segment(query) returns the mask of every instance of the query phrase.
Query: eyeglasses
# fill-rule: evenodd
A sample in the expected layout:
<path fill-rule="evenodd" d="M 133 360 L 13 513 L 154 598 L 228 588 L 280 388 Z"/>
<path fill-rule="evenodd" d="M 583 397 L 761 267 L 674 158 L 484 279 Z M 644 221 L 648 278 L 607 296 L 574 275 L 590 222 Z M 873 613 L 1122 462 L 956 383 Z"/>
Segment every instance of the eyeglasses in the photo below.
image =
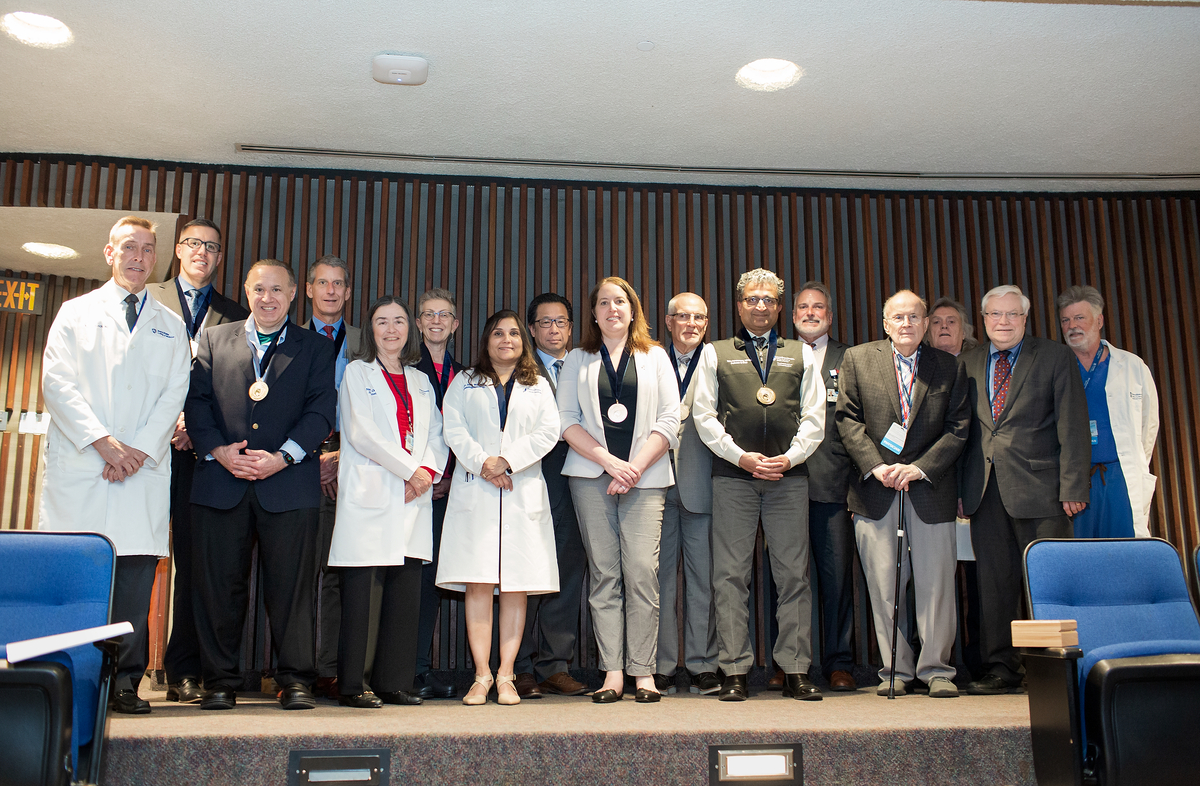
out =
<path fill-rule="evenodd" d="M 198 250 L 203 246 L 205 250 L 211 253 L 219 253 L 222 248 L 220 243 L 213 241 L 202 241 L 196 238 L 188 238 L 181 239 L 179 242 L 186 245 L 194 250 Z"/>
<path fill-rule="evenodd" d="M 919 324 L 924 317 L 914 313 L 899 315 L 893 315 L 885 318 L 894 325 L 901 326 L 907 324 Z"/>
<path fill-rule="evenodd" d="M 704 314 L 687 313 L 682 312 L 678 313 L 666 315 L 673 318 L 677 321 L 685 323 L 690 322 L 698 324 L 702 324 L 708 321 L 709 317 Z"/>
<path fill-rule="evenodd" d="M 742 299 L 742 302 L 751 308 L 757 307 L 760 303 L 768 308 L 772 308 L 778 304 L 778 299 L 773 297 L 764 297 L 750 296 Z"/>
<path fill-rule="evenodd" d="M 1005 318 L 1009 321 L 1015 321 L 1016 319 L 1025 315 L 1023 312 L 1013 311 L 1004 312 L 996 311 L 984 312 L 984 317 L 993 321 L 998 322 Z"/>
<path fill-rule="evenodd" d="M 567 328 L 570 324 L 570 320 L 565 317 L 553 318 L 548 317 L 535 320 L 534 324 L 543 329 L 548 329 L 553 326 L 563 329 Z"/>
<path fill-rule="evenodd" d="M 449 320 L 455 317 L 454 311 L 434 311 L 428 310 L 421 312 L 420 317 L 426 320 Z"/>

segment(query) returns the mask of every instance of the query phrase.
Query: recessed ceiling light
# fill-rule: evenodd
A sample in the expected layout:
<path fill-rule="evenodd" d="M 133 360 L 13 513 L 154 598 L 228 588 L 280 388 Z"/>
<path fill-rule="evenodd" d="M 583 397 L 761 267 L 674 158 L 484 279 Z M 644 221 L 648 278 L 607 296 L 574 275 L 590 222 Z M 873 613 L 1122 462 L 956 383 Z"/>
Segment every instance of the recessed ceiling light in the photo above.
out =
<path fill-rule="evenodd" d="M 0 22 L 0 26 L 11 36 L 21 42 L 31 46 L 46 48 L 54 48 L 69 44 L 74 39 L 71 30 L 62 22 L 52 17 L 29 12 L 13 12 L 5 15 Z"/>
<path fill-rule="evenodd" d="M 637 48 L 641 51 L 648 52 L 654 49 L 655 45 L 652 41 L 644 40 L 637 43 Z"/>
<path fill-rule="evenodd" d="M 28 242 L 22 245 L 22 249 L 32 254 L 51 259 L 71 259 L 79 257 L 78 252 L 71 248 L 61 245 L 49 243 Z"/>
<path fill-rule="evenodd" d="M 736 75 L 736 80 L 739 85 L 748 89 L 759 91 L 775 91 L 784 89 L 793 85 L 803 76 L 803 71 L 793 62 L 780 59 L 768 58 L 754 61 L 742 67 Z"/>

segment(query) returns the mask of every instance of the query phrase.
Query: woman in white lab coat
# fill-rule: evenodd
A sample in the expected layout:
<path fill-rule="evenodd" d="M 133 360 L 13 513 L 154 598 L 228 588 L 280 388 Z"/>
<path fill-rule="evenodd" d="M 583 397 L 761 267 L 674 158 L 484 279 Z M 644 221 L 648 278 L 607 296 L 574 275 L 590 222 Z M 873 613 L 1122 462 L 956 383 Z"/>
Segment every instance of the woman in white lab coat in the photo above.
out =
<path fill-rule="evenodd" d="M 335 526 L 328 565 L 341 569 L 341 625 L 338 654 L 338 685 L 341 705 L 362 708 L 375 708 L 385 704 L 420 705 L 421 699 L 408 692 L 414 679 L 422 565 L 432 560 L 432 484 L 439 478 L 447 459 L 441 420 L 429 378 L 414 366 L 420 360 L 419 335 L 406 305 L 395 297 L 383 296 L 370 306 L 359 358 L 346 366 L 339 394 L 342 427 Z M 370 690 L 364 684 L 372 590 L 377 585 L 382 592 Z"/>
<path fill-rule="evenodd" d="M 559 591 L 554 534 L 547 489 L 541 471 L 541 459 L 557 444 L 559 431 L 558 409 L 549 383 L 539 374 L 530 339 L 517 313 L 505 309 L 491 316 L 485 325 L 474 367 L 454 379 L 444 399 L 445 440 L 457 461 L 445 519 L 436 582 L 439 587 L 466 592 L 465 611 L 468 640 L 476 670 L 475 682 L 462 701 L 467 705 L 484 704 L 493 682 L 490 666 L 493 592 L 499 592 L 500 665 L 496 680 L 497 703 L 511 705 L 520 701 L 513 684 L 515 659 L 522 639 L 527 595 Z"/>

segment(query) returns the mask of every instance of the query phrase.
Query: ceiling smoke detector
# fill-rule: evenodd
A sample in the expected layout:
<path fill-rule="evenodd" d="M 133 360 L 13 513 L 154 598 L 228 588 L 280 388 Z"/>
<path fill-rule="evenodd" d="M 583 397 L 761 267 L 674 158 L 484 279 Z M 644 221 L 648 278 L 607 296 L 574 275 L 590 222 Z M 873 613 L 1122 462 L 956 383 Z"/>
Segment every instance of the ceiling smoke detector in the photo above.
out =
<path fill-rule="evenodd" d="M 427 60 L 421 57 L 381 54 L 374 58 L 372 64 L 372 75 L 374 80 L 383 84 L 398 85 L 417 85 L 424 84 L 428 77 L 429 64 Z"/>

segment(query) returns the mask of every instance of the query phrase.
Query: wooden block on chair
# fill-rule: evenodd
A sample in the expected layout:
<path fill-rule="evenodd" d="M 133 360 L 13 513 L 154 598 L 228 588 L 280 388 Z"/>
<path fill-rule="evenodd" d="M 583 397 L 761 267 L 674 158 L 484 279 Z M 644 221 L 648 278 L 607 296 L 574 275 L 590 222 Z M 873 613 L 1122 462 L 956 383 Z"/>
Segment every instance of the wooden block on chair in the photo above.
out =
<path fill-rule="evenodd" d="M 1077 624 L 1075 620 L 1013 620 L 1011 626 L 1013 647 L 1052 647 L 1056 648 L 1078 646 Z"/>

